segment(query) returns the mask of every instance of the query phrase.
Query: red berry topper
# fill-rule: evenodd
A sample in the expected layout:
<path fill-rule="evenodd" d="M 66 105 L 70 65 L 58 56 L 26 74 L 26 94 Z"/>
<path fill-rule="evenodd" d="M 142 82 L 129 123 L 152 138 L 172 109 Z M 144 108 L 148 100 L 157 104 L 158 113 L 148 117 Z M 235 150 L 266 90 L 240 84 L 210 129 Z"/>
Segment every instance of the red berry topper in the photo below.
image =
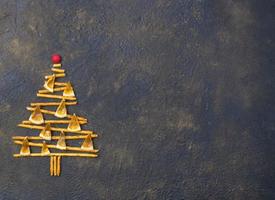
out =
<path fill-rule="evenodd" d="M 62 59 L 61 55 L 57 54 L 53 54 L 51 58 L 53 64 L 57 64 L 61 63 Z"/>

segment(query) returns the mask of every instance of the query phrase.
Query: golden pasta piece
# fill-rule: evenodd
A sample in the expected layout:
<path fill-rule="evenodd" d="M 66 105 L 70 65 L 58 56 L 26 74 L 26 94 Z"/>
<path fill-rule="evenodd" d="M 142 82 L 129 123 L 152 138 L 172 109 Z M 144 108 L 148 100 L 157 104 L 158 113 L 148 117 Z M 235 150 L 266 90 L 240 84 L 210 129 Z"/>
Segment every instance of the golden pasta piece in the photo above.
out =
<path fill-rule="evenodd" d="M 56 145 L 58 149 L 65 150 L 66 148 L 66 141 L 64 132 L 62 131 L 60 134 L 60 136 L 57 142 L 57 145 Z"/>
<path fill-rule="evenodd" d="M 51 92 L 55 91 L 54 90 L 55 80 L 55 75 L 53 75 L 49 77 L 48 80 L 46 80 L 44 84 L 44 88 L 50 91 Z"/>
<path fill-rule="evenodd" d="M 58 86 L 67 86 L 67 83 L 65 82 L 55 82 L 55 85 Z"/>
<path fill-rule="evenodd" d="M 43 141 L 43 145 L 41 149 L 41 154 L 44 155 L 49 155 L 50 153 L 50 151 L 45 141 Z"/>
<path fill-rule="evenodd" d="M 33 129 L 38 129 L 43 130 L 44 128 L 44 126 L 33 125 L 25 124 L 18 124 L 19 127 L 21 127 Z M 55 131 L 72 132 L 67 129 L 68 128 L 63 128 L 51 127 L 52 132 L 53 131 Z M 74 131 L 74 133 L 87 134 L 94 134 L 94 132 L 89 130 L 82 130 L 80 131 Z"/>
<path fill-rule="evenodd" d="M 43 131 L 41 131 L 39 136 L 44 139 L 47 140 L 51 140 L 51 128 L 50 123 L 47 123 L 45 127 L 43 127 L 45 128 L 41 130 Z"/>
<path fill-rule="evenodd" d="M 44 123 L 59 124 L 68 124 L 72 121 L 70 120 L 44 120 Z M 25 120 L 21 122 L 24 124 L 32 124 L 29 120 Z M 79 124 L 85 124 L 88 122 L 84 121 L 79 121 Z"/>
<path fill-rule="evenodd" d="M 65 136 L 65 139 L 68 140 L 75 140 L 84 139 L 88 136 L 82 135 L 78 135 L 74 136 Z M 42 140 L 42 138 L 38 136 L 28 136 L 28 139 L 31 140 Z M 24 136 L 13 136 L 12 139 L 15 140 L 23 140 L 24 138 Z M 58 140 L 59 138 L 59 136 L 53 136 L 52 135 L 51 140 Z M 94 138 L 98 137 L 98 135 L 96 134 L 91 134 L 91 137 Z"/>
<path fill-rule="evenodd" d="M 77 117 L 74 113 L 67 128 L 69 130 L 73 132 L 74 131 L 80 131 L 81 129 L 81 127 Z"/>
<path fill-rule="evenodd" d="M 59 73 L 64 73 L 66 71 L 63 69 L 52 68 L 51 70 L 54 72 Z"/>
<path fill-rule="evenodd" d="M 31 106 L 38 106 L 36 105 L 43 106 L 57 106 L 61 103 L 59 102 L 38 102 L 36 103 L 31 103 Z M 77 103 L 77 101 L 72 101 L 74 102 L 66 102 L 66 105 L 76 105 Z"/>
<path fill-rule="evenodd" d="M 50 156 L 50 175 L 53 176 L 53 156 Z"/>
<path fill-rule="evenodd" d="M 27 137 L 25 137 L 23 141 L 22 146 L 20 151 L 20 155 L 30 155 L 31 152 L 30 151 L 29 143 Z"/>
<path fill-rule="evenodd" d="M 52 153 L 48 156 L 57 156 L 72 157 L 87 157 L 94 158 L 98 157 L 98 155 L 94 153 Z M 41 153 L 32 153 L 29 155 L 26 156 L 33 157 L 40 157 L 42 156 Z M 17 154 L 13 154 L 13 157 L 17 158 L 20 157 L 25 157 L 26 155 Z"/>
<path fill-rule="evenodd" d="M 66 97 L 61 95 L 57 95 L 45 94 L 37 93 L 38 98 L 39 97 L 48 98 L 63 99 L 72 100 L 76 100 L 76 98 L 74 97 Z"/>
<path fill-rule="evenodd" d="M 55 88 L 54 87 L 53 92 L 64 91 L 65 87 L 57 87 L 59 88 Z M 46 89 L 42 89 L 44 90 L 39 90 L 38 93 L 42 94 L 46 94 L 50 92 Z"/>
<path fill-rule="evenodd" d="M 60 167 L 61 163 L 61 156 L 57 156 L 57 176 L 60 176 L 61 169 L 61 165 Z"/>
<path fill-rule="evenodd" d="M 68 82 L 63 92 L 63 96 L 65 96 L 74 97 L 75 95 L 74 91 L 70 82 Z"/>
<path fill-rule="evenodd" d="M 43 124 L 44 122 L 43 114 L 42 113 L 40 109 L 40 106 L 36 106 L 34 110 L 31 115 L 30 114 L 29 121 L 30 121 L 35 124 Z"/>
<path fill-rule="evenodd" d="M 41 108 L 41 112 L 45 114 L 54 115 L 55 113 L 56 112 L 48 110 L 42 109 Z M 87 122 L 87 119 L 83 117 L 77 116 L 79 117 L 77 117 L 79 121 L 83 121 Z M 36 109 L 32 107 L 26 107 L 26 109 L 30 111 L 34 111 Z M 73 116 L 69 114 L 68 113 L 67 117 L 70 118 Z"/>
<path fill-rule="evenodd" d="M 92 139 L 91 134 L 88 134 L 83 143 L 81 147 L 81 149 L 90 150 L 94 150 L 94 148 Z"/>
<path fill-rule="evenodd" d="M 52 77 L 53 76 L 57 77 L 55 78 L 61 77 L 65 77 L 65 73 L 58 73 L 60 74 L 56 74 L 45 76 L 45 79 L 48 79 Z"/>
<path fill-rule="evenodd" d="M 57 165 L 56 160 L 56 156 L 54 156 L 54 176 L 56 176 L 56 163 Z"/>
<path fill-rule="evenodd" d="M 62 118 L 67 117 L 67 111 L 66 106 L 65 99 L 62 99 L 62 100 L 59 105 L 54 115 L 59 118 Z"/>
<path fill-rule="evenodd" d="M 97 153 L 99 151 L 96 149 L 92 149 L 94 150 L 88 149 L 82 149 L 79 147 L 70 146 L 66 145 L 66 150 L 71 151 L 87 152 Z M 29 142 L 28 144 L 31 148 L 32 146 L 35 147 L 41 147 L 41 148 L 43 147 L 43 143 L 41 143 Z M 49 149 L 53 148 L 51 149 L 60 149 L 55 145 L 51 144 L 47 144 L 47 148 Z M 15 144 L 19 144 L 22 145 L 23 143 L 23 141 L 17 140 L 14 141 Z M 28 139 L 30 139 L 29 136 Z M 65 138 L 66 140 L 66 137 Z"/>
<path fill-rule="evenodd" d="M 53 67 L 61 67 L 62 66 L 61 63 L 57 63 L 59 64 L 53 64 Z"/>

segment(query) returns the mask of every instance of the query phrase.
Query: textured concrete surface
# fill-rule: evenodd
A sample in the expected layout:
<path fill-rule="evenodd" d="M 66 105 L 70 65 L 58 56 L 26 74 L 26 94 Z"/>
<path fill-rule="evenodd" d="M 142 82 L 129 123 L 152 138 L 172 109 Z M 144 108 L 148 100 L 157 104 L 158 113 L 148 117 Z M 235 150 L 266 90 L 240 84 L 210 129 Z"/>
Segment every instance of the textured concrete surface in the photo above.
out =
<path fill-rule="evenodd" d="M 274 59 L 275 37 L 274 26 L 275 0 L 215 0 L 211 1 L 201 0 L 142 0 L 138 1 L 126 0 L 46 1 L 25 1 L 0 0 L 0 189 L 0 200 L 53 200 L 57 199 L 78 200 L 112 199 L 117 200 L 139 199 L 158 200 L 224 200 L 271 200 L 275 199 L 275 71 Z M 101 151 L 99 159 L 67 158 L 62 159 L 62 177 L 49 177 L 49 158 L 36 158 L 14 159 L 11 154 L 18 152 L 18 147 L 12 144 L 11 136 L 35 133 L 15 126 L 21 121 L 28 118 L 29 112 L 24 109 L 31 102 L 37 101 L 36 91 L 42 87 L 44 75 L 50 74 L 50 55 L 57 52 L 63 55 L 68 80 L 72 81 L 80 104 L 71 110 L 89 118 L 89 127 L 101 134 L 95 143 Z"/>

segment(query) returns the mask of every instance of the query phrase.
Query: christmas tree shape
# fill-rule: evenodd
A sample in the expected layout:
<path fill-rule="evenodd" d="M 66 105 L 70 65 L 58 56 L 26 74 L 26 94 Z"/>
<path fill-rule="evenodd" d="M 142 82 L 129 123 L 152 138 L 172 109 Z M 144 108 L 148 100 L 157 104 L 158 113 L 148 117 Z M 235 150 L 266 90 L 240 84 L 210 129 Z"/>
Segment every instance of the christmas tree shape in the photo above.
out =
<path fill-rule="evenodd" d="M 31 106 L 26 109 L 32 112 L 28 120 L 22 121 L 23 122 L 17 125 L 20 127 L 37 130 L 35 136 L 14 136 L 13 140 L 15 144 L 21 145 L 20 154 L 14 154 L 14 157 L 43 157 L 47 156 L 50 157 L 50 176 L 60 176 L 61 169 L 60 165 L 61 157 L 86 157 L 93 158 L 97 157 L 98 150 L 94 148 L 93 141 L 97 136 L 93 131 L 87 130 L 82 130 L 81 126 L 87 123 L 87 119 L 76 115 L 77 114 L 69 114 L 66 107 L 78 104 L 77 103 L 73 88 L 70 82 L 58 82 L 57 79 L 60 78 L 65 77 L 65 70 L 61 68 L 61 56 L 55 53 L 52 57 L 53 66 L 51 69 L 54 74 L 45 77 L 45 82 L 43 86 L 44 88 L 38 91 L 37 96 L 47 100 L 52 99 L 51 101 L 46 101 L 31 103 Z M 40 150 L 36 152 L 31 152 L 31 148 L 34 148 Z M 78 142 L 77 146 L 72 145 L 81 140 L 82 144 Z M 46 107 L 50 107 L 51 109 L 47 111 Z M 49 119 L 44 119 L 47 115 Z"/>

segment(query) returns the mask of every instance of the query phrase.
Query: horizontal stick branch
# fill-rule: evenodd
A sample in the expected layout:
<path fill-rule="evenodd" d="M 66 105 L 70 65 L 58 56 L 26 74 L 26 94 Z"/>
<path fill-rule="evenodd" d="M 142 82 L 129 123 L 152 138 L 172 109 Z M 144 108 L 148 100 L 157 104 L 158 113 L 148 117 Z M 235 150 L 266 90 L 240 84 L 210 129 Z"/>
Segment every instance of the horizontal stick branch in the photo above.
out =
<path fill-rule="evenodd" d="M 50 127 L 51 132 L 52 131 L 67 132 L 73 133 L 86 134 L 92 134 L 95 132 L 87 130 L 75 131 L 71 131 L 67 129 L 63 128 Z M 23 124 L 18 124 L 19 127 L 34 129 L 36 129 L 41 130 L 45 128 L 44 126 L 33 125 Z"/>
<path fill-rule="evenodd" d="M 65 139 L 68 140 L 75 140 L 84 139 L 88 136 L 84 135 L 86 136 L 82 135 L 79 135 L 75 136 L 65 136 Z M 27 136 L 27 138 L 29 140 L 44 140 L 44 139 L 38 136 Z M 24 140 L 26 137 L 26 136 L 13 136 L 12 139 L 15 140 Z M 61 137 L 59 136 L 53 136 L 52 135 L 51 140 L 57 140 Z M 98 137 L 98 135 L 96 134 L 91 134 L 91 137 L 94 138 Z"/>
<path fill-rule="evenodd" d="M 87 152 L 96 153 L 99 151 L 97 150 L 93 150 L 81 149 L 80 147 L 76 147 L 66 146 L 66 150 L 74 151 Z M 42 147 L 43 145 L 43 143 L 37 143 L 29 142 L 28 144 L 29 146 Z M 56 145 L 48 144 L 47 143 L 47 147 L 50 148 L 55 149 L 59 149 Z M 15 140 L 14 143 L 17 144 L 21 145 L 24 143 L 21 141 Z"/>
<path fill-rule="evenodd" d="M 57 124 L 69 124 L 70 122 L 70 120 L 44 120 L 44 123 Z M 28 120 L 25 120 L 21 122 L 24 124 L 33 124 L 32 122 Z M 79 121 L 79 124 L 85 124 L 88 122 L 86 121 Z"/>
<path fill-rule="evenodd" d="M 72 100 L 76 100 L 76 97 L 65 96 L 59 95 L 44 94 L 37 93 L 37 95 L 38 97 L 49 98 L 61 99 Z"/>
<path fill-rule="evenodd" d="M 64 82 L 55 82 L 54 85 L 59 86 L 67 86 L 68 83 Z"/>
<path fill-rule="evenodd" d="M 80 153 L 51 153 L 46 155 L 39 153 L 32 153 L 28 155 L 15 154 L 12 156 L 17 157 L 43 157 L 56 156 L 73 157 L 87 157 L 94 158 L 99 156 L 96 154 Z"/>
<path fill-rule="evenodd" d="M 67 88 L 65 87 L 60 87 L 58 88 L 54 88 L 53 90 L 54 92 L 63 91 Z M 48 93 L 52 93 L 50 91 L 45 89 L 46 90 L 42 89 L 44 90 L 39 90 L 38 93 L 43 94 Z"/>
<path fill-rule="evenodd" d="M 60 73 L 64 73 L 66 71 L 63 69 L 52 68 L 50 69 L 54 72 Z"/>
<path fill-rule="evenodd" d="M 56 78 L 61 77 L 65 77 L 65 73 L 61 73 L 63 74 L 55 74 L 55 76 Z M 54 75 L 49 75 L 44 77 L 46 78 L 44 79 L 48 79 L 52 77 Z"/>
<path fill-rule="evenodd" d="M 51 111 L 43 109 L 40 109 L 41 112 L 46 114 L 55 115 L 55 111 Z M 78 120 L 81 121 L 82 120 L 83 121 L 87 121 L 87 119 L 82 117 L 77 116 Z M 32 111 L 34 111 L 36 109 L 32 107 L 27 107 L 27 110 Z M 69 115 L 68 113 L 67 118 L 72 118 L 73 116 L 74 115 Z"/>
<path fill-rule="evenodd" d="M 58 67 L 59 68 L 63 65 L 60 63 L 56 63 L 58 64 L 53 64 L 53 68 Z"/>
<path fill-rule="evenodd" d="M 31 103 L 31 106 L 59 106 L 60 104 L 60 102 L 39 102 L 35 103 Z M 65 105 L 76 105 L 77 103 L 77 101 L 74 101 L 70 102 L 65 102 Z"/>

